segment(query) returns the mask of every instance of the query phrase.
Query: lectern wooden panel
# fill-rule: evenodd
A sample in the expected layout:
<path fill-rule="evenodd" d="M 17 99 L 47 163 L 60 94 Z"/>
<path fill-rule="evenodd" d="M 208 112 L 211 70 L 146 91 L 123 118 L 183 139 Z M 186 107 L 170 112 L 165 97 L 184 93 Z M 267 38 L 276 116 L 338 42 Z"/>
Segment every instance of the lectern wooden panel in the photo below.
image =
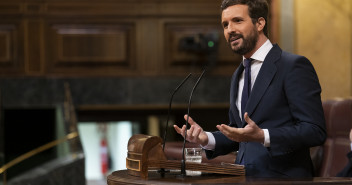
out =
<path fill-rule="evenodd" d="M 126 164 L 127 170 L 115 171 L 107 177 L 107 185 L 146 184 L 160 185 L 171 184 L 175 185 L 192 184 L 206 185 L 211 184 L 260 184 L 269 185 L 278 184 L 282 185 L 297 184 L 352 184 L 352 178 L 324 178 L 320 177 L 310 178 L 266 178 L 246 177 L 244 171 L 244 166 L 240 165 L 219 165 L 190 163 L 186 163 L 186 169 L 202 171 L 202 174 L 197 176 L 188 176 L 181 174 L 180 169 L 181 166 L 180 161 L 167 161 L 161 146 L 162 141 L 161 137 L 138 134 L 131 137 L 128 143 L 128 155 L 126 159 Z M 161 168 L 177 169 L 179 170 L 157 170 Z"/>
<path fill-rule="evenodd" d="M 175 185 L 182 184 L 209 184 L 207 185 L 214 184 L 230 184 L 235 182 L 239 183 L 243 183 L 246 181 L 246 177 L 244 176 L 220 175 L 222 174 L 203 174 L 199 176 L 188 176 L 184 177 L 180 176 L 180 171 L 174 171 L 166 173 L 163 175 L 156 171 L 149 171 L 148 180 L 144 180 L 139 177 L 129 175 L 126 170 L 116 171 L 107 177 L 107 185 L 115 185 L 138 184 L 145 184 L 162 185 L 171 184 Z"/>
<path fill-rule="evenodd" d="M 128 170 L 129 175 L 139 176 L 143 179 L 148 179 L 148 169 L 176 169 L 180 170 L 183 164 L 181 161 L 173 160 L 167 160 L 161 146 L 162 140 L 160 137 L 154 136 L 149 136 L 140 134 L 136 134 L 129 139 L 128 146 L 128 152 L 126 160 L 126 166 Z M 221 165 L 217 164 L 197 163 L 186 162 L 184 168 L 188 170 L 201 171 L 201 172 L 223 174 L 227 174 L 232 175 L 241 176 L 245 175 L 245 170 L 243 165 L 229 164 Z"/>
<path fill-rule="evenodd" d="M 217 174 L 202 174 L 201 176 L 181 177 L 179 176 L 179 172 L 175 172 L 167 173 L 164 176 L 156 171 L 149 171 L 149 177 L 147 181 L 138 177 L 128 175 L 127 170 L 122 170 L 120 171 L 116 171 L 111 174 L 107 177 L 107 184 L 110 185 L 144 185 L 148 184 L 153 185 L 183 185 L 187 184 L 208 185 L 223 184 L 221 185 L 229 184 L 233 185 L 237 184 L 246 185 L 314 185 L 334 185 L 338 184 L 343 185 L 352 184 L 352 178 L 331 177 L 327 178 L 320 177 L 310 178 L 299 178 L 301 179 L 293 178 L 280 178 L 282 179 L 274 178 L 257 178 L 253 177 L 237 176 Z"/>

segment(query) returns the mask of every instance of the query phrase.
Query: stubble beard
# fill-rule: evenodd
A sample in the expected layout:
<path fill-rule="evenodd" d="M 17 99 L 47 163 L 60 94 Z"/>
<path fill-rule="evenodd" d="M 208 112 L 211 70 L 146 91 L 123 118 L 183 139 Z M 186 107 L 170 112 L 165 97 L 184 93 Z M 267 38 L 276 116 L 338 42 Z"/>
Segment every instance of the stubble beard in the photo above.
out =
<path fill-rule="evenodd" d="M 258 40 L 259 35 L 257 31 L 254 28 L 246 38 L 242 35 L 238 35 L 242 40 L 242 44 L 238 46 L 231 46 L 231 42 L 228 42 L 230 47 L 235 54 L 244 55 L 252 51 L 255 47 Z"/>

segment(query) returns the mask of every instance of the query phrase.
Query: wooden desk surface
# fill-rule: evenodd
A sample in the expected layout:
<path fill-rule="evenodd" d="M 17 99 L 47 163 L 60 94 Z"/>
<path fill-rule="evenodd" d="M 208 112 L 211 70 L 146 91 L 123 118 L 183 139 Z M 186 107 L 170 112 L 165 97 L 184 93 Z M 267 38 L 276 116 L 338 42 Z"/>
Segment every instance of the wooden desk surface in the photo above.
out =
<path fill-rule="evenodd" d="M 328 178 L 318 177 L 303 179 L 281 179 L 263 178 L 259 178 L 240 176 L 236 176 L 213 174 L 203 174 L 200 176 L 192 176 L 180 177 L 178 171 L 166 173 L 164 177 L 156 171 L 150 171 L 148 175 L 149 176 L 148 180 L 144 180 L 139 177 L 132 176 L 127 174 L 127 170 L 123 170 L 119 171 L 115 171 L 107 177 L 107 185 L 127 185 L 125 184 L 133 185 L 131 184 L 142 185 L 150 184 L 157 185 L 176 185 L 195 184 L 199 185 L 220 184 L 253 184 L 257 185 L 261 184 L 266 185 L 274 185 L 307 184 L 352 184 L 352 178 L 346 178 L 332 177 Z"/>

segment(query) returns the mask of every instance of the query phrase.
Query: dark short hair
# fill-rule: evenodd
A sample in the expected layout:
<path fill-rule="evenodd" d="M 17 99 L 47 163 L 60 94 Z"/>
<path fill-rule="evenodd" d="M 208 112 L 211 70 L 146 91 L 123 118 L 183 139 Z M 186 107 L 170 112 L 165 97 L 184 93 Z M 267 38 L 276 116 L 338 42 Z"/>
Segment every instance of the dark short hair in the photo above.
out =
<path fill-rule="evenodd" d="M 240 4 L 243 5 L 247 5 L 248 7 L 249 15 L 251 18 L 254 25 L 258 20 L 261 16 L 262 17 L 265 19 L 266 23 L 264 28 L 263 29 L 264 34 L 268 37 L 268 18 L 269 6 L 267 0 L 223 0 L 221 6 L 221 11 L 222 11 L 231 6 Z"/>

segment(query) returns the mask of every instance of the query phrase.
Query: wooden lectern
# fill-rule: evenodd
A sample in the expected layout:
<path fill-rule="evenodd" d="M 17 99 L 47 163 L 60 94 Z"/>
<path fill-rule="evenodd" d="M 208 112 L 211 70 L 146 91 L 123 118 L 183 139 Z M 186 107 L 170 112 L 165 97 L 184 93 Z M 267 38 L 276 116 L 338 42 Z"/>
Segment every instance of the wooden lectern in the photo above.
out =
<path fill-rule="evenodd" d="M 181 169 L 181 161 L 173 160 L 167 160 L 167 159 L 162 149 L 162 141 L 161 137 L 138 134 L 133 136 L 129 139 L 128 146 L 128 152 L 126 160 L 126 167 L 129 175 L 138 176 L 144 179 L 148 179 L 148 169 Z M 205 172 L 209 173 L 226 174 L 240 176 L 245 176 L 245 169 L 243 165 L 229 164 L 222 165 L 220 164 L 196 163 L 186 162 L 186 169 L 189 170 Z"/>

